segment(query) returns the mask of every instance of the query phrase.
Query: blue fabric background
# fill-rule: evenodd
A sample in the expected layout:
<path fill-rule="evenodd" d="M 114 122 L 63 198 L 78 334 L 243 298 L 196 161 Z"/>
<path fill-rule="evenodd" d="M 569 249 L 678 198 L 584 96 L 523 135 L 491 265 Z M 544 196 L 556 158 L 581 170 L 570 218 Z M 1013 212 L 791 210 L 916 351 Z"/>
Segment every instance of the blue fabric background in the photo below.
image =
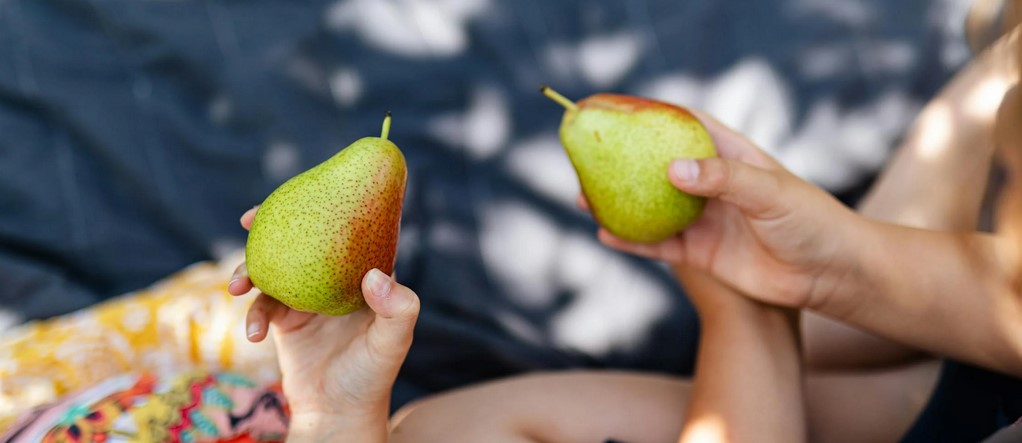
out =
<path fill-rule="evenodd" d="M 853 202 L 917 110 L 966 59 L 959 33 L 964 1 L 675 0 L 445 0 L 441 1 L 7 0 L 0 3 L 0 315 L 8 323 L 59 315 L 146 285 L 193 262 L 214 258 L 245 244 L 237 217 L 292 175 L 318 163 L 359 137 L 377 133 L 384 111 L 394 111 L 393 139 L 403 149 L 411 166 L 397 276 L 422 296 L 423 310 L 414 347 L 397 386 L 395 405 L 419 394 L 529 370 L 573 367 L 628 368 L 687 375 L 692 370 L 698 322 L 683 293 L 660 266 L 606 251 L 593 242 L 594 223 L 570 205 L 572 180 L 554 139 L 561 112 L 536 91 L 544 82 L 575 98 L 603 90 L 647 94 L 709 109 L 755 138 L 797 172 Z"/>

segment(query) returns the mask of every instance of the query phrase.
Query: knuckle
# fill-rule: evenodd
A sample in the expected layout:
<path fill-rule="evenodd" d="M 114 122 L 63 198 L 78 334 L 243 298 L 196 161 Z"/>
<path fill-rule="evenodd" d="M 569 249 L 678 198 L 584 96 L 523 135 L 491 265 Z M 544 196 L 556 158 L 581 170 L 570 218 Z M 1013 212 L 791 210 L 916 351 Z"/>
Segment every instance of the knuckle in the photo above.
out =
<path fill-rule="evenodd" d="M 734 172 L 729 162 L 719 159 L 705 162 L 703 166 L 706 174 L 705 182 L 709 187 L 713 191 L 714 195 L 718 195 L 731 192 L 734 185 Z"/>

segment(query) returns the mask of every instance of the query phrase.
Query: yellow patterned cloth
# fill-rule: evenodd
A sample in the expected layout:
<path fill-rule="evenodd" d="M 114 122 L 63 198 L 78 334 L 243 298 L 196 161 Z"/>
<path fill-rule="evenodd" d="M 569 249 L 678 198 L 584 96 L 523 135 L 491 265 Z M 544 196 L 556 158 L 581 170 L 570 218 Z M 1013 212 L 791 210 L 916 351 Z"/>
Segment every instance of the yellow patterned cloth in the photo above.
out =
<path fill-rule="evenodd" d="M 257 382 L 272 383 L 280 378 L 271 339 L 254 345 L 245 338 L 243 321 L 252 296 L 233 297 L 226 292 L 227 280 L 244 255 L 237 253 L 219 262 L 196 264 L 144 290 L 128 294 L 74 314 L 25 325 L 0 336 L 0 433 L 22 413 L 40 405 L 53 402 L 67 394 L 122 374 L 145 372 L 168 376 L 190 370 L 231 371 L 245 375 Z"/>

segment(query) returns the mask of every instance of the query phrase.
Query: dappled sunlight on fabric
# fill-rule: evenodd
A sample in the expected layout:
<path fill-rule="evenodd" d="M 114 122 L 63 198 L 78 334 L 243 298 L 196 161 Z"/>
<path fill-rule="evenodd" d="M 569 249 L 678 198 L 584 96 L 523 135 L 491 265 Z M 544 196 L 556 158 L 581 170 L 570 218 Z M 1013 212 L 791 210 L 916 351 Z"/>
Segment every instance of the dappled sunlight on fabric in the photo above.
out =
<path fill-rule="evenodd" d="M 684 73 L 675 73 L 662 76 L 643 84 L 635 91 L 636 95 L 685 106 L 693 106 L 699 104 L 704 100 L 706 91 L 706 82 Z"/>
<path fill-rule="evenodd" d="M 301 164 L 300 152 L 296 146 L 292 143 L 277 140 L 269 143 L 264 153 L 262 161 L 263 173 L 271 179 L 278 182 L 282 182 L 300 172 Z"/>
<path fill-rule="evenodd" d="M 465 148 L 472 159 L 485 161 L 500 152 L 506 145 L 511 136 L 511 113 L 510 104 L 505 94 L 497 87 L 480 85 L 473 89 L 465 112 L 450 112 L 433 117 L 427 124 L 430 135 L 448 145 Z"/>
<path fill-rule="evenodd" d="M 545 66 L 545 70 L 551 74 L 551 80 L 567 82 L 575 81 L 574 76 L 576 72 L 576 57 L 577 51 L 570 45 L 563 42 L 556 41 L 548 44 L 542 53 L 542 59 Z"/>
<path fill-rule="evenodd" d="M 4 309 L 0 309 L 0 334 L 4 334 L 15 326 L 23 322 L 22 316 L 12 310 Z M 0 364 L 2 364 L 2 359 L 0 359 Z"/>
<path fill-rule="evenodd" d="M 219 125 L 223 125 L 227 123 L 233 114 L 233 102 L 225 95 L 216 95 L 209 105 L 208 109 L 210 120 Z"/>
<path fill-rule="evenodd" d="M 615 257 L 612 251 L 598 242 L 595 235 L 578 233 L 567 233 L 563 239 L 556 262 L 556 273 L 559 284 L 568 289 L 575 291 L 583 289 L 607 266 L 611 265 Z"/>
<path fill-rule="evenodd" d="M 601 266 L 599 270 L 577 294 L 570 304 L 557 314 L 552 323 L 553 340 L 560 346 L 585 352 L 590 355 L 602 356 L 618 350 L 634 347 L 648 337 L 651 330 L 669 311 L 671 295 L 667 288 L 655 281 L 644 276 L 638 268 L 619 256 L 614 256 Z"/>
<path fill-rule="evenodd" d="M 520 316 L 515 315 L 511 312 L 502 310 L 494 311 L 495 318 L 497 322 L 517 338 L 529 343 L 537 345 L 546 345 L 545 334 L 533 324 L 527 321 Z"/>
<path fill-rule="evenodd" d="M 850 165 L 837 161 L 834 156 L 840 150 L 839 146 L 834 146 L 836 139 L 834 135 L 840 125 L 840 117 L 836 104 L 828 99 L 815 104 L 808 113 L 807 120 L 799 134 L 794 135 L 777 158 L 793 173 L 828 189 L 838 189 L 852 182 L 856 175 Z M 821 141 L 829 138 L 833 143 L 825 144 Z"/>
<path fill-rule="evenodd" d="M 935 28 L 939 29 L 941 33 L 947 37 L 946 43 L 939 48 L 941 62 L 947 67 L 957 67 L 968 61 L 970 54 L 964 33 L 964 25 L 971 5 L 978 2 L 971 0 L 934 0 L 930 2 L 939 5 L 933 8 L 929 18 Z"/>
<path fill-rule="evenodd" d="M 740 61 L 718 77 L 707 93 L 703 108 L 723 122 L 738 130 L 769 152 L 773 152 L 792 131 L 794 112 L 793 98 L 789 87 L 774 69 L 763 59 L 752 57 Z"/>
<path fill-rule="evenodd" d="M 471 253 L 475 245 L 475 238 L 467 229 L 452 222 L 445 220 L 441 220 L 431 225 L 429 229 L 429 235 L 428 240 L 430 248 L 442 253 L 455 254 Z M 401 245 L 402 251 L 404 253 L 404 245 Z"/>
<path fill-rule="evenodd" d="M 402 226 L 399 232 L 399 241 L 398 246 L 399 252 L 396 259 L 397 263 L 396 270 L 411 264 L 412 258 L 417 256 L 423 247 L 422 242 L 423 242 L 421 229 L 416 225 L 410 224 L 406 226 Z"/>
<path fill-rule="evenodd" d="M 431 117 L 427 123 L 427 130 L 430 136 L 447 146 L 463 147 L 464 143 L 464 117 L 462 112 L 448 112 Z"/>
<path fill-rule="evenodd" d="M 844 74 L 855 62 L 853 49 L 846 43 L 829 44 L 809 47 L 801 52 L 797 59 L 797 65 L 801 74 L 808 79 L 818 80 Z"/>
<path fill-rule="evenodd" d="M 223 237 L 213 240 L 209 253 L 216 260 L 224 259 L 244 247 L 244 242 L 234 238 Z"/>
<path fill-rule="evenodd" d="M 607 89 L 616 85 L 626 74 L 632 70 L 641 57 L 643 47 L 641 38 L 633 32 L 623 32 L 615 34 L 600 35 L 583 40 L 578 46 L 578 62 L 583 76 L 595 89 Z"/>
<path fill-rule="evenodd" d="M 477 86 L 473 91 L 469 108 L 464 118 L 464 143 L 470 154 L 477 159 L 485 159 L 491 157 L 504 147 L 510 137 L 511 129 L 510 103 L 505 95 L 499 88 L 492 86 Z"/>
<path fill-rule="evenodd" d="M 433 118 L 427 123 L 428 133 L 438 140 L 452 146 L 464 147 L 468 152 L 470 157 L 475 160 L 485 160 L 494 157 L 507 143 L 511 135 L 511 108 L 506 95 L 500 89 L 489 86 L 479 86 L 472 90 L 467 109 L 462 113 L 446 113 Z"/>
<path fill-rule="evenodd" d="M 824 99 L 814 103 L 807 113 L 806 120 L 801 129 L 781 146 L 778 159 L 795 174 L 831 190 L 843 189 L 881 165 L 886 158 L 890 148 L 890 143 L 903 129 L 917 110 L 919 105 L 911 101 L 901 92 L 892 91 L 879 97 L 872 103 L 843 114 L 833 99 Z"/>
<path fill-rule="evenodd" d="M 578 42 L 568 42 L 558 41 L 549 43 L 543 51 L 543 60 L 548 71 L 554 75 L 554 79 L 565 82 L 576 82 L 583 79 L 593 89 L 603 90 L 612 89 L 623 80 L 626 75 L 634 69 L 642 58 L 643 50 L 643 40 L 638 33 L 630 31 L 594 35 Z"/>
<path fill-rule="evenodd" d="M 795 0 L 788 3 L 786 12 L 797 18 L 803 18 L 810 16 L 825 18 L 846 26 L 862 26 L 871 21 L 875 18 L 876 12 L 865 0 L 848 0 L 835 2 L 831 0 Z"/>
<path fill-rule="evenodd" d="M 542 307 L 550 303 L 555 292 L 552 269 L 555 265 L 561 232 L 552 221 L 537 209 L 518 201 L 502 201 L 487 204 L 482 210 L 481 243 L 483 259 L 495 278 L 517 302 L 529 307 Z"/>
<path fill-rule="evenodd" d="M 808 79 L 821 80 L 844 75 L 850 70 L 861 72 L 866 75 L 900 74 L 909 71 L 919 62 L 919 56 L 910 42 L 906 40 L 887 40 L 856 44 L 849 42 L 830 43 L 809 47 L 798 56 L 797 63 L 800 73 Z"/>
<path fill-rule="evenodd" d="M 468 22 L 486 12 L 490 5 L 490 0 L 342 0 L 333 5 L 327 13 L 326 21 L 328 26 L 335 31 L 353 30 L 368 44 L 378 49 L 402 56 L 416 58 L 439 56 L 448 57 L 463 53 L 468 47 Z"/>
<path fill-rule="evenodd" d="M 340 105 L 344 107 L 349 107 L 355 105 L 361 97 L 363 93 L 363 85 L 361 77 L 357 71 L 353 69 L 339 69 L 330 76 L 330 90 L 335 101 Z"/>
<path fill-rule="evenodd" d="M 918 56 L 913 47 L 908 41 L 894 40 L 873 43 L 858 53 L 858 64 L 864 73 L 872 75 L 881 74 L 900 73 L 910 70 L 917 62 Z"/>
<path fill-rule="evenodd" d="M 566 207 L 574 207 L 576 199 L 580 192 L 580 188 L 577 176 L 571 163 L 555 133 L 545 133 L 522 141 L 510 148 L 506 160 L 506 168 L 518 179 L 546 197 L 556 201 Z"/>
<path fill-rule="evenodd" d="M 871 170 L 879 169 L 886 159 L 891 147 L 888 143 L 902 133 L 922 104 L 912 102 L 902 90 L 892 90 L 883 94 L 870 104 L 848 111 L 840 120 L 841 124 L 835 138 L 841 141 L 842 151 L 845 157 L 864 169 Z"/>
<path fill-rule="evenodd" d="M 284 63 L 283 68 L 286 76 L 295 82 L 301 88 L 311 92 L 318 93 L 325 92 L 329 86 L 326 73 L 320 65 L 318 61 L 303 55 L 298 55 Z"/>

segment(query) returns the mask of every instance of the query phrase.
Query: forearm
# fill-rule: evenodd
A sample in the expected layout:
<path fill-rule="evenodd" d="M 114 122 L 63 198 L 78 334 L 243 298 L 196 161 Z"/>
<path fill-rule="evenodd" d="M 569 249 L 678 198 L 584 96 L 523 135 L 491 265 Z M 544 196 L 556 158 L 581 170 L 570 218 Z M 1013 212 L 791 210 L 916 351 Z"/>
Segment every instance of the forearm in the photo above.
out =
<path fill-rule="evenodd" d="M 712 316 L 704 316 L 694 387 L 688 415 L 680 438 L 680 442 L 715 441 L 760 441 L 793 442 L 805 440 L 805 425 L 802 401 L 802 383 L 797 333 L 794 322 L 785 311 L 745 300 L 742 305 Z"/>
<path fill-rule="evenodd" d="M 862 220 L 852 262 L 843 272 L 843 277 L 829 295 L 816 299 L 812 308 L 840 320 L 892 339 L 929 351 L 1015 374 L 1022 374 L 1022 327 L 1018 288 L 1018 257 L 1013 244 L 993 236 L 973 233 L 943 233 Z"/>
<path fill-rule="evenodd" d="M 1001 95 L 1018 71 L 1018 62 L 1007 54 L 1013 45 L 1018 50 L 1018 34 L 1000 39 L 992 49 L 977 56 L 923 109 L 893 157 L 858 208 L 859 213 L 871 219 L 920 228 L 940 230 L 976 230 L 993 154 L 996 106 L 987 102 Z M 897 342 L 810 313 L 803 316 L 805 322 L 803 327 L 806 363 L 813 369 L 843 369 L 853 367 L 885 366 L 909 361 L 925 354 Z"/>

